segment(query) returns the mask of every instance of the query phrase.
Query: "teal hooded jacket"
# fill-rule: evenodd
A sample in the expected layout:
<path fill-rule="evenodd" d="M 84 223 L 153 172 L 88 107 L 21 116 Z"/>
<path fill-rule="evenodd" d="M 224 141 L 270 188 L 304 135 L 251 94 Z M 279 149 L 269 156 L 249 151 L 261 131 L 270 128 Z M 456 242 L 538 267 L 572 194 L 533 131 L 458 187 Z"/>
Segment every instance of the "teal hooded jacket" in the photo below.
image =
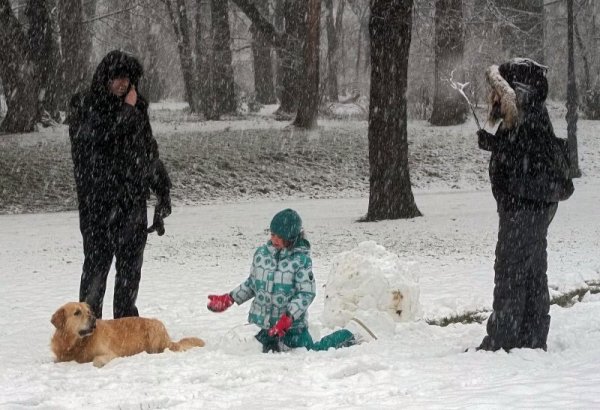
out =
<path fill-rule="evenodd" d="M 304 239 L 300 239 L 294 247 L 277 250 L 270 241 L 256 249 L 254 256 L 249 277 L 230 293 L 236 303 L 241 304 L 253 298 L 248 317 L 248 321 L 264 329 L 274 326 L 283 313 L 288 313 L 293 319 L 292 329 L 306 328 L 308 316 L 307 310 L 316 295 L 316 287 L 312 267 L 312 260 L 310 254 L 310 243 Z"/>

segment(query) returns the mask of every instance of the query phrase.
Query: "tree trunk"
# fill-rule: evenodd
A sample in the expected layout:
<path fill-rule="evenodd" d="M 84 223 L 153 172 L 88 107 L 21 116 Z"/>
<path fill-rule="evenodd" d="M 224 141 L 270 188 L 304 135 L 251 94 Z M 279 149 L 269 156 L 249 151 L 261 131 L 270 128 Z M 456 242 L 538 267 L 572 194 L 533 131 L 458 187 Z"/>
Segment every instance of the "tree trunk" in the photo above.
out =
<path fill-rule="evenodd" d="M 430 121 L 431 125 L 444 126 L 461 124 L 466 120 L 468 107 L 460 93 L 450 87 L 449 81 L 444 81 L 452 76 L 454 80 L 463 80 L 463 70 L 462 66 L 464 49 L 464 36 L 462 0 L 435 0 L 435 81 L 433 105 Z"/>
<path fill-rule="evenodd" d="M 600 36 L 597 30 L 597 21 L 598 11 L 597 13 L 598 1 L 592 1 L 591 8 L 591 34 L 590 32 L 591 40 L 591 50 L 598 50 L 599 44 Z M 593 57 L 594 63 L 592 64 L 596 66 L 596 72 L 595 74 L 597 79 L 600 79 L 600 58 L 599 53 L 593 53 Z"/>
<path fill-rule="evenodd" d="M 191 112 L 197 113 L 201 111 L 195 94 L 196 90 L 194 78 L 194 72 L 193 61 L 190 42 L 190 34 L 187 16 L 187 9 L 184 0 L 177 0 L 177 18 L 173 11 L 171 0 L 165 0 L 165 4 L 171 21 L 176 38 L 185 92 L 185 98 L 190 107 Z"/>
<path fill-rule="evenodd" d="M 298 106 L 299 91 L 300 85 L 299 81 L 303 68 L 304 62 L 302 54 L 302 44 L 299 42 L 306 38 L 306 23 L 305 19 L 308 9 L 308 4 L 307 0 L 286 0 L 284 12 L 286 43 L 285 48 L 279 50 L 282 64 L 282 84 L 283 86 L 280 106 L 276 112 L 285 119 L 291 118 L 292 113 L 295 112 Z"/>
<path fill-rule="evenodd" d="M 211 70 L 212 68 L 213 106 L 211 112 L 211 118 L 218 118 L 221 114 L 235 112 L 237 108 L 232 64 L 232 57 L 230 45 L 231 41 L 228 13 L 228 0 L 211 0 L 211 11 L 212 29 L 213 49 Z"/>
<path fill-rule="evenodd" d="M 210 117 L 210 111 L 213 99 L 211 87 L 212 79 L 210 50 L 206 40 L 209 36 L 210 16 L 210 5 L 203 0 L 196 0 L 195 29 L 195 44 L 196 64 L 195 69 L 198 99 L 202 112 L 205 112 L 206 117 Z"/>
<path fill-rule="evenodd" d="M 41 113 L 44 117 L 48 116 L 55 121 L 60 121 L 60 115 L 57 96 L 57 48 L 49 13 L 50 8 L 46 0 L 28 0 L 25 12 L 29 22 L 28 37 L 31 56 L 35 66 L 36 75 L 40 84 L 39 100 Z"/>
<path fill-rule="evenodd" d="M 272 104 L 276 103 L 271 52 L 271 47 L 264 34 L 253 23 L 250 29 L 253 38 L 252 47 L 254 74 L 254 85 L 257 102 L 264 104 Z M 255 3 L 261 14 L 268 15 L 268 0 L 263 0 Z"/>
<path fill-rule="evenodd" d="M 267 20 L 251 0 L 232 0 L 244 13 L 251 21 L 254 29 L 261 33 L 264 40 L 276 48 L 277 54 L 276 85 L 276 93 L 281 103 L 276 113 L 280 119 L 290 119 L 297 106 L 297 86 L 296 81 L 302 63 L 301 50 L 298 39 L 302 37 L 297 30 L 306 23 L 302 20 L 305 14 L 306 0 L 275 0 L 274 26 Z M 282 34 L 281 30 L 285 30 Z"/>
<path fill-rule="evenodd" d="M 334 20 L 334 15 L 333 0 L 325 0 L 325 6 L 327 10 L 326 24 L 328 45 L 327 54 L 327 72 L 326 93 L 329 100 L 337 102 L 339 98 L 338 81 L 338 62 L 339 58 L 338 54 L 339 44 L 338 38 L 342 28 L 342 24 L 344 5 L 345 5 L 344 0 L 339 0 L 338 5 L 337 14 Z"/>
<path fill-rule="evenodd" d="M 57 0 L 58 19 L 58 23 L 60 35 L 60 54 L 62 58 L 60 62 L 61 86 L 60 107 L 66 110 L 72 95 L 82 91 L 88 87 L 89 57 L 91 52 L 90 45 L 92 44 L 87 41 L 88 37 L 83 24 L 84 16 L 82 0 Z"/>
<path fill-rule="evenodd" d="M 371 46 L 370 42 L 368 38 L 369 28 L 368 24 L 369 26 L 370 9 L 366 8 L 365 12 L 364 21 L 364 35 L 366 40 L 364 43 L 365 50 L 364 51 L 364 60 L 363 73 L 368 75 L 371 64 Z"/>
<path fill-rule="evenodd" d="M 0 76 L 2 80 L 7 106 L 7 113 L 0 126 L 0 132 L 16 133 L 33 131 L 36 123 L 39 119 L 39 107 L 38 103 L 39 87 L 39 80 L 36 74 L 36 67 L 31 55 L 29 44 L 20 24 L 12 11 L 10 2 L 6 0 L 0 0 L 0 51 Z"/>
<path fill-rule="evenodd" d="M 283 71 L 284 73 L 283 63 L 282 58 L 283 60 L 282 50 L 276 48 L 276 64 L 275 87 L 275 91 L 277 99 L 281 102 L 283 89 Z M 285 28 L 284 17 L 285 0 L 275 0 L 274 11 L 274 25 L 276 30 L 283 32 Z"/>
<path fill-rule="evenodd" d="M 360 65 L 362 48 L 363 30 L 363 26 L 361 23 L 357 31 L 356 50 L 356 55 L 354 82 L 358 84 L 359 82 Z"/>
<path fill-rule="evenodd" d="M 368 40 L 369 26 L 370 7 L 364 7 L 363 1 L 351 0 L 346 0 L 350 8 L 357 18 L 359 26 L 356 32 L 357 36 L 356 42 L 352 48 L 356 49 L 356 58 L 354 70 L 354 81 L 358 87 L 360 84 L 360 65 L 362 60 L 364 59 L 364 70 L 366 73 L 370 65 L 370 41 L 363 41 L 363 39 Z M 364 46 L 365 55 L 362 54 Z"/>
<path fill-rule="evenodd" d="M 93 25 L 94 26 L 93 22 L 89 22 L 84 25 L 85 29 L 84 30 L 85 33 L 83 41 L 84 50 L 86 50 L 86 57 L 88 60 L 88 78 L 90 82 L 93 75 L 93 71 L 94 67 L 90 70 L 91 64 L 91 59 L 93 44 L 93 39 L 95 34 Z M 97 5 L 97 0 L 83 0 L 83 14 L 86 20 L 90 20 L 96 17 Z M 50 1 L 54 2 L 57 0 L 52 0 Z"/>
<path fill-rule="evenodd" d="M 585 78 L 584 80 L 585 88 L 585 92 L 590 91 L 592 80 L 591 82 L 591 77 L 589 61 L 588 54 L 585 44 L 579 30 L 577 20 L 574 16 L 574 32 L 577 43 L 581 52 L 581 56 L 583 61 Z"/>
<path fill-rule="evenodd" d="M 259 10 L 251 0 L 232 0 L 233 3 L 237 5 L 256 27 L 256 28 L 264 34 L 265 40 L 275 47 L 283 47 L 285 46 L 287 34 L 277 31 L 275 27 L 263 16 Z M 276 4 L 276 9 L 282 10 L 287 4 L 283 5 L 279 4 L 284 0 L 275 0 L 279 3 Z"/>
<path fill-rule="evenodd" d="M 422 215 L 416 205 L 412 191 L 409 172 L 407 128 L 407 101 L 406 97 L 408 61 L 411 37 L 413 0 L 371 0 L 371 13 L 369 26 L 371 46 L 371 84 L 368 137 L 369 141 L 370 187 L 369 206 L 365 221 L 373 221 L 386 219 L 411 218 Z"/>
<path fill-rule="evenodd" d="M 301 90 L 297 114 L 294 123 L 295 126 L 303 128 L 312 128 L 316 126 L 318 113 L 319 101 L 319 57 L 321 0 L 308 0 L 307 19 L 306 17 L 307 27 L 303 49 L 304 61 L 304 69 L 301 84 L 303 83 Z"/>
<path fill-rule="evenodd" d="M 120 20 L 120 31 L 125 35 L 122 41 L 122 48 L 127 52 L 133 55 L 139 55 L 139 51 L 136 42 L 136 29 L 133 24 L 131 16 L 131 10 L 128 10 L 121 13 L 122 18 Z"/>
<path fill-rule="evenodd" d="M 526 57 L 531 58 L 541 63 L 544 63 L 544 22 L 543 18 L 544 6 L 544 0 L 494 0 L 504 20 L 500 22 L 503 48 L 508 58 L 521 57 Z"/>
<path fill-rule="evenodd" d="M 81 58 L 85 63 L 85 72 L 81 74 L 82 82 L 81 89 L 87 89 L 91 83 L 92 78 L 96 67 L 92 65 L 93 45 L 94 47 L 93 41 L 96 34 L 94 30 L 94 22 L 90 21 L 82 25 L 82 30 L 83 32 L 81 42 Z M 97 0 L 83 0 L 83 17 L 85 21 L 96 18 Z M 58 57 L 56 61 L 60 61 L 60 57 Z"/>
<path fill-rule="evenodd" d="M 192 112 L 198 113 L 200 109 L 196 96 L 196 85 L 194 79 L 194 71 L 189 24 L 187 13 L 187 8 L 185 0 L 177 0 L 177 17 L 179 33 L 178 46 L 186 95 L 186 99 L 190 106 Z"/>
<path fill-rule="evenodd" d="M 566 116 L 569 153 L 571 168 L 571 177 L 581 177 L 581 172 L 578 165 L 577 121 L 578 119 L 577 108 L 578 110 L 577 95 L 577 90 L 575 74 L 574 55 L 574 25 L 573 0 L 567 0 L 567 14 L 568 36 L 568 72 L 567 95 L 567 104 L 566 102 L 567 112 Z"/>
<path fill-rule="evenodd" d="M 143 49 L 143 58 L 145 73 L 142 79 L 141 92 L 150 102 L 159 102 L 164 96 L 165 87 L 163 78 L 159 68 L 158 51 L 158 47 L 160 39 L 160 25 L 150 20 L 146 20 L 145 24 L 146 36 L 145 34 L 146 45 Z"/>
<path fill-rule="evenodd" d="M 343 22 L 346 0 L 339 0 L 338 9 L 337 9 L 335 26 L 336 30 L 337 44 L 337 49 L 339 54 L 338 73 L 338 96 L 339 94 L 339 78 L 341 75 L 342 84 L 346 83 L 345 82 L 345 69 L 346 51 L 344 45 L 345 34 L 344 29 Z"/>

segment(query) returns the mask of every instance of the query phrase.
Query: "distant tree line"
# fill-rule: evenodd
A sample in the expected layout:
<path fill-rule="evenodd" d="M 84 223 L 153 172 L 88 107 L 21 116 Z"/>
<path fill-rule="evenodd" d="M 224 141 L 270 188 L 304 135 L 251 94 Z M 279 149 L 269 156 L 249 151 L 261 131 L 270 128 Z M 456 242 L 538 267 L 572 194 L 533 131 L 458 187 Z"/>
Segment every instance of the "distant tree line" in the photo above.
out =
<path fill-rule="evenodd" d="M 120 48 L 141 58 L 146 71 L 142 92 L 155 102 L 172 93 L 173 84 L 181 84 L 181 96 L 188 104 L 191 112 L 212 120 L 237 111 L 242 98 L 251 105 L 278 103 L 275 117 L 302 128 L 314 127 L 323 102 L 355 101 L 365 94 L 369 96 L 369 145 L 371 193 L 367 220 L 419 216 L 412 194 L 408 166 L 407 119 L 411 113 L 440 126 L 460 124 L 467 118 L 467 104 L 450 86 L 450 79 L 470 83 L 468 90 L 476 105 L 485 89 L 481 82 L 483 67 L 510 57 L 528 56 L 542 63 L 555 62 L 549 78 L 557 84 L 566 84 L 566 68 L 563 44 L 566 48 L 567 31 L 574 33 L 577 49 L 571 65 L 570 87 L 576 87 L 574 70 L 579 70 L 585 112 L 591 119 L 600 117 L 600 65 L 597 24 L 600 6 L 593 0 L 527 0 L 136 0 L 129 2 L 114 0 L 0 0 L 0 81 L 7 107 L 0 132 L 28 132 L 38 123 L 60 122 L 71 95 L 87 86 L 96 61 L 110 48 Z M 573 8 L 573 17 L 567 21 L 567 1 Z M 564 96 L 567 86 L 550 88 Z M 250 82 L 254 85 L 251 94 L 241 91 Z"/>

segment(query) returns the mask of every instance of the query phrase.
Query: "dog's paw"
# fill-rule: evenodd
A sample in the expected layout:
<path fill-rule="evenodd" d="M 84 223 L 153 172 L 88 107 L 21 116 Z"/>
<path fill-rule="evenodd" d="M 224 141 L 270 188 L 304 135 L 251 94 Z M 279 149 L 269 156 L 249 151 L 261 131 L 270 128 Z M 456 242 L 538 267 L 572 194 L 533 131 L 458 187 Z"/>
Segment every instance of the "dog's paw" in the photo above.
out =
<path fill-rule="evenodd" d="M 100 368 L 104 366 L 108 363 L 113 359 L 113 357 L 108 355 L 102 355 L 104 356 L 99 356 L 95 357 L 93 361 L 93 365 L 98 368 Z"/>

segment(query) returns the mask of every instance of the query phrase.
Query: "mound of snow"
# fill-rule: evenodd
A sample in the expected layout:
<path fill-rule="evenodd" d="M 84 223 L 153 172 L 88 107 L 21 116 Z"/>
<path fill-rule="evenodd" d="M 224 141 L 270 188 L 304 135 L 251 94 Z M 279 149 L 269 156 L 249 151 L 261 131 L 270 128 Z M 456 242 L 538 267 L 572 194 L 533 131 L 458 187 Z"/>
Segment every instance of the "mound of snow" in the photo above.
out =
<path fill-rule="evenodd" d="M 373 241 L 361 242 L 355 249 L 341 253 L 334 258 L 329 276 L 325 288 L 325 295 L 323 319 L 323 324 L 331 328 L 345 326 L 352 317 L 388 317 L 390 323 L 416 320 L 421 314 L 419 299 L 420 291 L 415 263 L 400 260 L 397 255 L 389 252 L 382 246 Z"/>

